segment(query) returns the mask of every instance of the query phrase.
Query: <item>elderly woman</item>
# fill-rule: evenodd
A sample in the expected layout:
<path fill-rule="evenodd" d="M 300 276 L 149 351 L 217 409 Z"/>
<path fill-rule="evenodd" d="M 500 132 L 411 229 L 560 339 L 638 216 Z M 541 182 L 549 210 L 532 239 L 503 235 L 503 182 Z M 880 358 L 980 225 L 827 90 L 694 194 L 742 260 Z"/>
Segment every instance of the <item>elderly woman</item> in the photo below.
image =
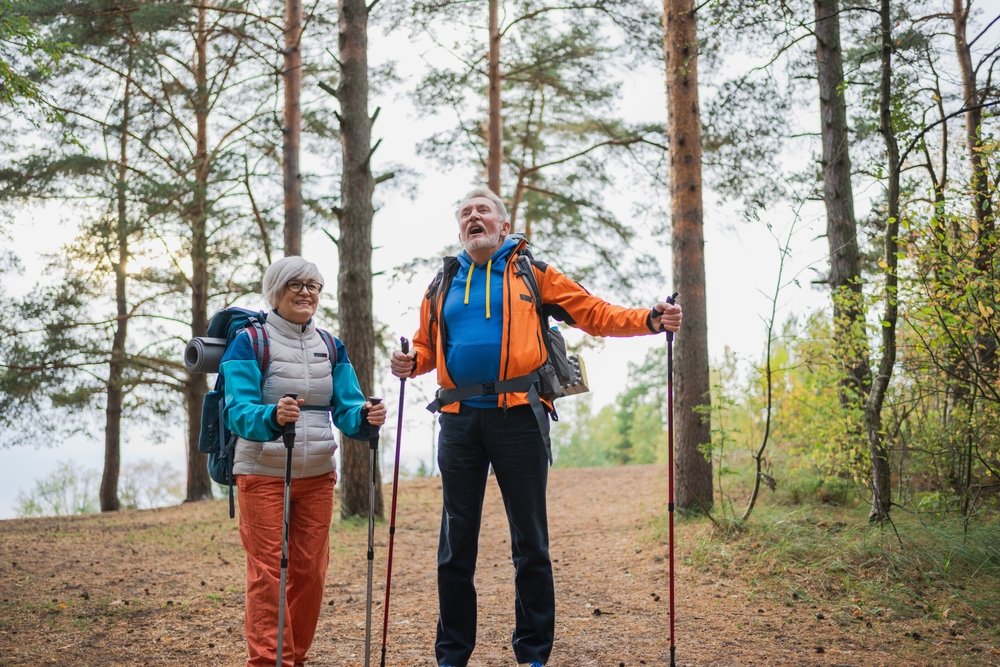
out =
<path fill-rule="evenodd" d="M 329 537 L 334 501 L 336 439 L 331 423 L 350 438 L 368 439 L 369 427 L 384 424 L 386 407 L 366 402 L 342 342 L 331 337 L 335 358 L 330 360 L 329 347 L 313 322 L 324 282 L 315 264 L 298 257 L 286 257 L 271 264 L 263 278 L 263 294 L 272 307 L 264 325 L 268 338 L 270 360 L 262 378 L 248 331 L 238 336 L 229 347 L 220 366 L 226 389 L 225 425 L 238 436 L 234 465 L 238 488 L 240 536 L 246 551 L 245 631 L 249 650 L 248 667 L 276 665 L 278 612 L 286 450 L 281 439 L 284 424 L 296 422 L 296 437 L 293 451 L 286 607 L 282 667 L 298 667 L 306 662 L 318 620 L 329 559 Z M 298 400 L 283 396 L 298 393 Z"/>

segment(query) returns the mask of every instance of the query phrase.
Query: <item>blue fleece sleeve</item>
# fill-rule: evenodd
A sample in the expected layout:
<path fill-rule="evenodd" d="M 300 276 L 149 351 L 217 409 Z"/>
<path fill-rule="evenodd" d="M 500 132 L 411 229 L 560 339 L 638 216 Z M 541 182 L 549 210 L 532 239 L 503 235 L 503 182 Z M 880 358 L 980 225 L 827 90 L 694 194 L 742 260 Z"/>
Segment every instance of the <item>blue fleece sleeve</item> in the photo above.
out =
<path fill-rule="evenodd" d="M 362 392 L 354 369 L 347 355 L 346 348 L 339 339 L 334 338 L 337 361 L 333 368 L 332 380 L 333 388 L 331 402 L 333 423 L 350 439 L 365 440 L 369 439 L 369 425 L 364 417 L 363 410 L 366 399 Z"/>
<path fill-rule="evenodd" d="M 248 333 L 241 333 L 233 342 L 227 350 L 220 364 L 220 373 L 224 377 L 225 389 L 225 408 L 223 416 L 224 423 L 229 430 L 248 440 L 262 442 L 276 439 L 282 432 L 275 419 L 275 404 L 261 405 L 262 378 Z"/>

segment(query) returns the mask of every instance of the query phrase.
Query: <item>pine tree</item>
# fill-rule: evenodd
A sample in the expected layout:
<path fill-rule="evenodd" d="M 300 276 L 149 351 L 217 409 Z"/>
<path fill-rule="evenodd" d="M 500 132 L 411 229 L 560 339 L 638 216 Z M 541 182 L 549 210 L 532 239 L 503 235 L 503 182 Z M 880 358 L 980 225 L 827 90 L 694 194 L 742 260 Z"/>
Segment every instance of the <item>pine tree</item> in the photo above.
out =
<path fill-rule="evenodd" d="M 710 396 L 704 251 L 701 126 L 698 83 L 698 42 L 696 14 L 692 0 L 664 0 L 664 46 L 667 78 L 668 132 L 670 144 L 671 244 L 673 259 L 673 283 L 684 309 L 684 332 L 678 336 L 675 355 L 676 393 L 674 407 L 677 436 L 676 469 L 668 472 L 676 477 L 676 500 L 678 508 L 707 510 L 713 504 L 712 463 L 703 453 L 704 446 L 711 443 Z"/>
<path fill-rule="evenodd" d="M 619 96 L 618 74 L 637 58 L 650 58 L 649 35 L 658 29 L 658 17 L 640 2 L 558 3 L 529 1 L 500 3 L 496 29 L 488 28 L 490 13 L 484 3 L 411 3 L 406 19 L 416 32 L 436 38 L 443 26 L 461 26 L 462 38 L 448 49 L 456 55 L 455 66 L 433 69 L 420 83 L 414 95 L 418 108 L 428 115 L 450 113 L 457 119 L 455 126 L 422 142 L 419 152 L 447 167 L 472 163 L 507 201 L 513 228 L 526 234 L 540 256 L 559 256 L 560 268 L 579 281 L 633 298 L 659 274 L 654 257 L 635 247 L 636 230 L 603 206 L 604 195 L 614 187 L 611 164 L 624 164 L 636 173 L 648 172 L 661 179 L 665 129 L 662 125 L 632 126 L 616 118 L 615 109 Z M 478 25 L 483 40 L 465 38 Z M 608 32 L 617 35 L 624 44 L 609 43 Z M 502 157 L 495 147 L 502 133 Z"/>

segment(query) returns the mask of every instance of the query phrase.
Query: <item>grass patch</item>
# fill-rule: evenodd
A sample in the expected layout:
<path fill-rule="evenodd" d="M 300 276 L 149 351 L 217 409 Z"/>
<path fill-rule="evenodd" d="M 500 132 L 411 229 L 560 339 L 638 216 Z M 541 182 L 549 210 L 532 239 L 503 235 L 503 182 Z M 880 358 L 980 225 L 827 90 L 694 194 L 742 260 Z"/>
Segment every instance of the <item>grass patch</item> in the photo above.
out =
<path fill-rule="evenodd" d="M 979 516 L 966 527 L 962 519 L 895 513 L 895 526 L 869 526 L 864 509 L 807 503 L 795 509 L 779 506 L 759 506 L 747 524 L 721 523 L 715 529 L 706 519 L 687 520 L 700 526 L 690 552 L 684 554 L 684 562 L 706 572 L 719 571 L 746 581 L 754 595 L 767 595 L 777 602 L 791 605 L 795 601 L 818 601 L 850 607 L 856 619 L 876 618 L 890 620 L 922 619 L 972 624 L 994 636 L 1000 636 L 995 610 L 1000 608 L 1000 516 Z M 657 520 L 657 540 L 666 537 L 666 515 Z"/>

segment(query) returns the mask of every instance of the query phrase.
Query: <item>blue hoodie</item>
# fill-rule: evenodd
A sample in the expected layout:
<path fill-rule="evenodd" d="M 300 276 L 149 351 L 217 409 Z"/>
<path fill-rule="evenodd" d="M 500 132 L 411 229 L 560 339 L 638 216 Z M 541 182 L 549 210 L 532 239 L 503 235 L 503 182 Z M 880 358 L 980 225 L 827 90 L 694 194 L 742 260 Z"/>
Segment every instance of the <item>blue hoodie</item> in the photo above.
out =
<path fill-rule="evenodd" d="M 485 264 L 476 265 L 465 251 L 458 255 L 459 267 L 448 292 L 442 315 L 448 330 L 445 360 L 449 375 L 458 387 L 499 380 L 501 350 L 503 331 L 503 275 L 509 256 L 519 242 L 508 238 Z M 497 406 L 497 396 L 491 395 L 477 397 L 463 401 L 463 405 L 480 408 L 492 408 Z M 487 302 L 487 283 L 489 283 L 489 299 Z"/>

